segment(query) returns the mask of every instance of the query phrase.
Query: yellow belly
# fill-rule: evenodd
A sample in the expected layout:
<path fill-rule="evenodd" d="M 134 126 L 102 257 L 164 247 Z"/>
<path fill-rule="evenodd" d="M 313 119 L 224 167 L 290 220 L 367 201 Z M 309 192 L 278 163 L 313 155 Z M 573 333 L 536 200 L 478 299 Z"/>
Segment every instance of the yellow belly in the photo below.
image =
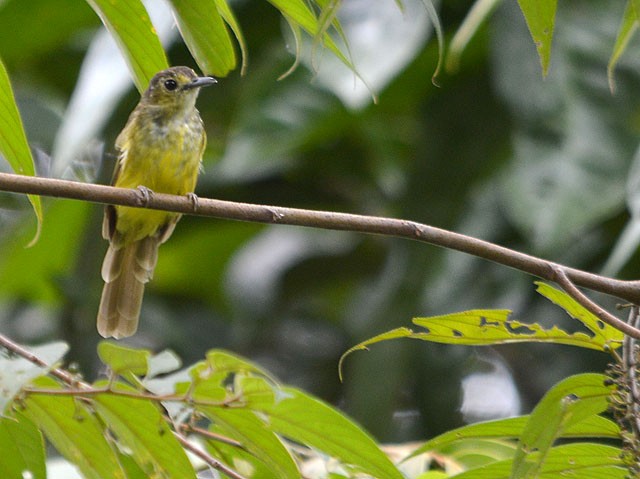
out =
<path fill-rule="evenodd" d="M 165 127 L 160 131 L 146 131 L 144 135 L 136 135 L 127 145 L 120 159 L 120 167 L 114 186 L 132 188 L 144 186 L 154 192 L 183 195 L 194 191 L 199 171 L 204 143 L 204 134 L 199 125 L 182 124 Z M 120 206 L 116 206 L 117 217 L 116 230 L 131 241 L 152 235 L 162 226 L 176 219 L 179 214 Z"/>

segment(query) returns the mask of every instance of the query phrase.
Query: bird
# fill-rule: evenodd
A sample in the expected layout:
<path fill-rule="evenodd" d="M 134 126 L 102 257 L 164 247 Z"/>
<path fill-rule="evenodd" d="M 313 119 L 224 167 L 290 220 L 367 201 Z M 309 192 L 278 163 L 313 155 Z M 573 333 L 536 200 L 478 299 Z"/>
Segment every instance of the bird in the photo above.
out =
<path fill-rule="evenodd" d="M 206 143 L 204 124 L 196 107 L 196 99 L 201 88 L 218 82 L 212 76 L 198 76 L 191 68 L 176 65 L 154 75 L 115 143 L 118 154 L 111 185 L 123 188 L 137 188 L 146 199 L 154 192 L 189 196 L 195 200 L 194 192 Z M 105 209 L 101 235 L 110 242 L 101 269 L 104 285 L 97 317 L 97 330 L 102 337 L 119 339 L 131 336 L 137 331 L 145 285 L 151 280 L 157 262 L 159 246 L 168 240 L 181 216 L 177 213 L 124 206 L 107 205 Z"/>

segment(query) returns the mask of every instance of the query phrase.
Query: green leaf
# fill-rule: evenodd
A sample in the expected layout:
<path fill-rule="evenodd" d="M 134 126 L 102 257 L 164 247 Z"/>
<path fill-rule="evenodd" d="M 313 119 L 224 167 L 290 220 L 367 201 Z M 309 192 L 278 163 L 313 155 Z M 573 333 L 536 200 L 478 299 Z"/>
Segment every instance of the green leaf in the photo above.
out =
<path fill-rule="evenodd" d="M 195 478 L 195 473 L 181 445 L 179 444 L 157 406 L 149 400 L 117 396 L 108 393 L 95 396 L 93 404 L 96 410 L 110 430 L 114 432 L 119 441 L 130 450 L 135 461 L 149 476 L 191 479 Z M 110 387 L 115 390 L 136 391 L 120 383 Z"/>
<path fill-rule="evenodd" d="M 232 31 L 238 43 L 241 54 L 241 76 L 245 73 L 248 61 L 248 49 L 241 29 L 231 9 L 228 4 L 227 0 L 215 0 L 217 9 L 223 19 Z"/>
<path fill-rule="evenodd" d="M 455 429 L 444 433 L 428 441 L 419 447 L 403 460 L 404 461 L 428 451 L 441 450 L 452 443 L 469 439 L 516 439 L 520 437 L 529 421 L 530 415 L 522 416 L 477 423 Z M 616 439 L 620 437 L 620 430 L 615 422 L 600 416 L 592 416 L 573 424 L 568 424 L 560 436 L 564 439 L 593 437 Z"/>
<path fill-rule="evenodd" d="M 250 452 L 263 462 L 276 477 L 284 479 L 297 479 L 301 476 L 298 468 L 290 454 L 278 437 L 268 428 L 267 424 L 252 411 L 245 409 L 236 408 L 197 406 L 198 410 L 205 414 L 221 429 L 222 433 L 239 441 L 246 450 Z"/>
<path fill-rule="evenodd" d="M 568 477 L 578 477 L 582 479 L 623 479 L 628 477 L 628 470 L 623 465 L 620 449 L 614 447 L 597 444 L 583 443 L 559 446 L 548 451 L 543 465 L 537 478 L 542 479 L 552 479 Z M 503 460 L 452 476 L 456 479 L 509 479 L 523 476 L 511 476 L 511 468 L 512 460 Z M 540 459 L 541 453 L 537 452 L 533 454 L 536 460 Z"/>
<path fill-rule="evenodd" d="M 29 348 L 30 352 L 42 360 L 50 366 L 48 368 L 41 367 L 26 359 L 21 357 L 6 357 L 0 354 L 0 415 L 3 415 L 7 407 L 22 388 L 34 379 L 47 373 L 65 355 L 68 350 L 68 344 L 61 342 L 55 342 Z"/>
<path fill-rule="evenodd" d="M 117 460 L 115 452 L 105 438 L 102 426 L 96 417 L 90 412 L 82 401 L 76 401 L 72 396 L 58 396 L 43 394 L 30 394 L 21 402 L 24 406 L 23 414 L 32 421 L 42 430 L 48 439 L 58 451 L 63 456 L 78 467 L 86 479 L 123 478 L 123 472 Z M 36 387 L 50 389 L 61 389 L 57 382 L 50 378 L 42 377 L 35 380 L 33 384 Z"/>
<path fill-rule="evenodd" d="M 330 36 L 323 30 L 323 26 L 312 11 L 303 0 L 269 0 L 270 3 L 278 9 L 291 25 L 298 25 L 313 37 L 321 36 L 322 42 L 342 63 L 351 69 L 355 74 L 355 69 L 352 63 L 341 51 Z"/>
<path fill-rule="evenodd" d="M 445 67 L 448 72 L 455 72 L 458 70 L 461 56 L 469 43 L 480 27 L 485 23 L 496 7 L 503 0 L 476 0 L 458 29 L 449 43 Z"/>
<path fill-rule="evenodd" d="M 0 59 L 0 153 L 6 160 L 16 173 L 23 175 L 35 176 L 35 169 L 33 159 L 13 93 L 7 72 L 2 61 Z M 29 244 L 33 245 L 39 239 L 43 218 L 43 214 L 40 197 L 32 195 L 27 195 L 37 219 L 36 233 Z"/>
<path fill-rule="evenodd" d="M 552 39 L 553 38 L 557 0 L 517 0 L 523 13 L 528 27 L 538 53 L 543 72 L 543 76 L 547 76 L 550 59 Z"/>
<path fill-rule="evenodd" d="M 624 333 L 602 321 L 578 303 L 566 293 L 548 284 L 537 281 L 537 292 L 565 310 L 571 317 L 578 320 L 593 333 L 592 343 L 600 345 L 600 350 L 607 351 L 616 349 L 622 346 L 622 342 L 624 338 Z"/>
<path fill-rule="evenodd" d="M 365 432 L 343 415 L 318 399 L 314 398 L 295 388 L 283 386 L 281 397 L 272 407 L 262 410 L 267 416 L 270 426 L 273 431 L 290 439 L 316 449 L 327 455 L 332 456 L 362 472 L 379 479 L 402 479 L 402 475 L 389 459 L 378 447 L 375 441 Z"/>
<path fill-rule="evenodd" d="M 444 58 L 444 36 L 439 18 L 432 1 L 430 0 L 421 0 L 429 16 L 435 30 L 438 43 L 438 60 L 435 71 L 432 75 L 432 83 L 437 86 L 437 82 L 436 80 L 440 72 Z"/>
<path fill-rule="evenodd" d="M 614 78 L 615 68 L 620 58 L 626 49 L 630 41 L 635 34 L 640 25 L 638 17 L 640 13 L 638 0 L 628 0 L 618 32 L 615 44 L 607 68 L 608 79 L 611 92 L 615 92 L 615 80 Z"/>
<path fill-rule="evenodd" d="M 564 431 L 570 426 L 606 411 L 608 407 L 608 401 L 612 388 L 604 385 L 606 377 L 600 374 L 588 373 L 569 377 L 559 383 L 548 391 L 532 412 L 520 438 L 520 444 L 513 462 L 513 471 L 514 477 L 528 477 L 527 474 L 537 475 L 544 464 L 545 455 L 552 446 L 555 440 L 563 435 Z M 536 452 L 535 456 L 531 454 L 532 450 Z"/>
<path fill-rule="evenodd" d="M 578 332 L 570 334 L 554 326 L 548 330 L 537 324 L 530 324 L 508 319 L 512 311 L 506 310 L 470 310 L 462 312 L 426 318 L 413 318 L 414 323 L 427 329 L 426 333 L 416 332 L 410 337 L 440 343 L 466 345 L 483 345 L 502 344 L 518 342 L 547 342 L 570 345 L 603 351 L 603 345 L 586 334 Z"/>
<path fill-rule="evenodd" d="M 275 379 L 271 378 L 267 371 L 245 359 L 222 350 L 209 350 L 206 355 L 206 362 L 202 362 L 197 364 L 190 370 L 190 374 L 196 384 L 202 381 L 212 381 L 220 383 L 230 374 L 245 373 L 252 373 L 269 378 L 275 383 Z"/>
<path fill-rule="evenodd" d="M 46 479 L 45 460 L 44 441 L 40 432 L 31 421 L 21 416 L 17 418 L 0 418 L 0 455 L 0 477 L 7 478 L 20 478 L 27 477 L 25 473 L 29 473 L 29 477 L 33 479 Z"/>
<path fill-rule="evenodd" d="M 340 358 L 338 366 L 340 382 L 343 380 L 343 363 L 347 356 L 356 351 L 363 350 L 369 350 L 368 346 L 383 341 L 406 337 L 412 337 L 413 331 L 404 327 L 400 327 L 373 337 L 354 346 L 347 350 Z"/>
<path fill-rule="evenodd" d="M 200 0 L 196 2 L 189 0 L 169 0 L 173 7 L 177 23 L 186 44 L 199 66 L 205 74 L 211 74 L 219 76 L 226 76 L 236 65 L 236 58 L 232 42 L 222 17 L 218 10 L 216 0 Z"/>
<path fill-rule="evenodd" d="M 93 8 L 113 37 L 123 54 L 132 73 L 137 89 L 142 93 L 147 87 L 151 79 L 157 72 L 168 68 L 168 63 L 164 51 L 146 10 L 140 0 L 87 0 L 88 4 Z"/>
<path fill-rule="evenodd" d="M 102 341 L 98 344 L 97 351 L 100 358 L 115 374 L 121 375 L 129 373 L 139 376 L 147 374 L 148 368 L 148 364 L 151 352 L 147 350 L 136 349 L 123 346 L 107 341 Z"/>

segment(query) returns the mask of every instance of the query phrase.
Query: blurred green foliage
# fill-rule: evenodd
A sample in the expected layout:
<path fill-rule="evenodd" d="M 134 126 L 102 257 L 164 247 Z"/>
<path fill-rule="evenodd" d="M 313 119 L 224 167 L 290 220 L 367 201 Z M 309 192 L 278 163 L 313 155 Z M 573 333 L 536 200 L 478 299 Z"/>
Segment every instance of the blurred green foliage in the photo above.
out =
<path fill-rule="evenodd" d="M 429 23 L 418 2 L 405 1 L 404 15 L 391 0 L 386 2 L 407 25 L 392 35 L 381 29 L 348 29 L 349 21 L 369 10 L 367 1 L 344 2 L 341 21 L 351 45 L 360 34 L 374 61 L 369 63 L 354 51 L 354 65 L 379 96 L 374 105 L 369 94 L 350 94 L 353 77 L 340 85 L 330 60 L 309 40 L 301 44 L 302 65 L 281 81 L 277 79 L 292 66 L 295 40 L 276 9 L 266 2 L 237 2 L 232 4 L 250 56 L 245 77 L 234 71 L 198 101 L 210 137 L 197 193 L 204 197 L 405 218 L 459 231 L 582 269 L 599 271 L 628 219 L 627 212 L 638 192 L 625 190 L 640 128 L 640 62 L 633 54 L 622 55 L 617 62 L 615 96 L 609 90 L 606 71 L 625 6 L 612 0 L 582 0 L 558 5 L 548 76 L 543 80 L 538 55 L 516 2 L 502 2 L 480 27 L 462 55 L 458 72 L 441 74 L 438 89 L 430 81 L 439 57 Z M 535 296 L 530 277 L 467 256 L 396 239 L 185 217 L 161 252 L 155 278 L 147 288 L 139 333 L 129 342 L 158 350 L 169 346 L 189 363 L 213 347 L 225 348 L 255 359 L 282 379 L 341 406 L 383 442 L 425 438 L 460 425 L 460 378 L 481 367 L 473 349 L 444 345 L 394 343 L 349 359 L 343 385 L 337 379 L 337 358 L 352 345 L 383 331 L 409 324 L 410 318 L 481 308 L 510 308 L 523 320 L 566 326 L 561 312 Z M 85 3 L 65 0 L 4 0 L 0 10 L 0 40 L 0 55 L 8 69 L 31 145 L 51 154 L 59 138 L 61 124 L 71 118 L 70 99 L 84 86 L 95 105 L 83 118 L 105 114 L 108 120 L 74 153 L 75 172 L 81 159 L 99 171 L 99 182 L 108 182 L 113 163 L 113 141 L 138 97 L 106 59 L 90 62 L 86 53 L 94 47 L 101 22 Z M 0 194 L 0 331 L 29 344 L 58 337 L 71 343 L 70 357 L 89 375 L 97 365 L 95 319 L 101 284 L 99 269 L 106 246 L 100 235 L 101 207 L 45 198 L 45 220 L 39 244 L 26 250 L 32 219 L 22 200 Z M 602 368 L 606 358 L 590 352 L 550 345 L 499 346 L 496 357 L 510 368 L 527 411 L 551 384 L 572 373 Z M 467 2 L 442 2 L 438 11 L 448 39 L 467 15 Z M 170 63 L 196 66 L 185 45 L 168 30 L 163 39 Z M 619 276 L 637 278 L 640 269 L 633 244 Z M 78 79 L 89 72 L 99 73 L 94 88 Z M 107 87 L 122 83 L 122 93 L 106 96 Z M 633 38 L 626 48 L 630 53 L 640 46 Z M 104 142 L 104 156 L 94 145 Z"/>

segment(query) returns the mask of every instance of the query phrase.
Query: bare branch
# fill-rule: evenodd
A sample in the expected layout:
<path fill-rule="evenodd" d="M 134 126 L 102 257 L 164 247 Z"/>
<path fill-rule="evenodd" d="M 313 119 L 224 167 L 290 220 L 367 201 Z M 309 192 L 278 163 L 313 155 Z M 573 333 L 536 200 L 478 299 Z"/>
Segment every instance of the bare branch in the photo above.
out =
<path fill-rule="evenodd" d="M 556 270 L 560 269 L 573 284 L 620 298 L 635 304 L 640 304 L 640 281 L 624 281 L 606 277 L 565 266 L 519 252 L 476 238 L 407 220 L 271 206 L 241 203 L 201 198 L 195 201 L 193 197 L 153 193 L 145 198 L 137 189 L 125 189 L 61 180 L 0 173 L 0 190 L 13 192 L 69 198 L 101 203 L 121 205 L 171 211 L 194 215 L 271 224 L 282 224 L 383 235 L 410 239 L 466 253 L 495 262 L 550 281 L 556 281 Z"/>

